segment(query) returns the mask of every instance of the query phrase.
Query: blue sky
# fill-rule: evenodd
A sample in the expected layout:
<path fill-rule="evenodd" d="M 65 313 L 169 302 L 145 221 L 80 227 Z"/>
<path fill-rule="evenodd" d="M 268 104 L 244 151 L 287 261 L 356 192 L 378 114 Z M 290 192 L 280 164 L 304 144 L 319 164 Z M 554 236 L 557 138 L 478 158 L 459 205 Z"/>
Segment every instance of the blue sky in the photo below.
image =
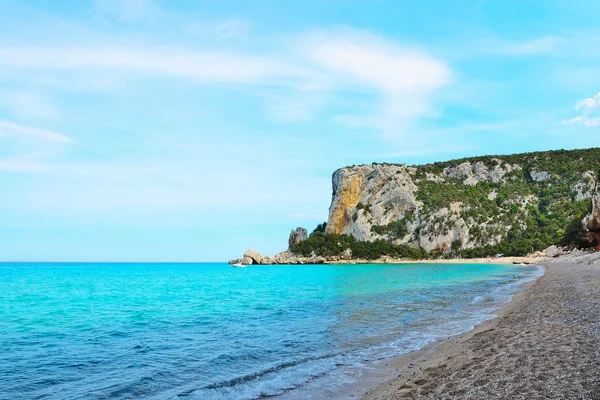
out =
<path fill-rule="evenodd" d="M 310 229 L 326 219 L 331 195 L 330 175 L 337 168 L 353 164 L 379 162 L 423 163 L 466 156 L 600 146 L 600 29 L 597 23 L 599 1 L 441 1 L 327 0 L 294 2 L 280 1 L 41 0 L 35 1 L 1 0 L 0 11 L 0 259 L 42 261 L 214 261 L 237 257 L 248 247 L 271 255 L 286 248 L 289 231 L 299 225 Z"/>

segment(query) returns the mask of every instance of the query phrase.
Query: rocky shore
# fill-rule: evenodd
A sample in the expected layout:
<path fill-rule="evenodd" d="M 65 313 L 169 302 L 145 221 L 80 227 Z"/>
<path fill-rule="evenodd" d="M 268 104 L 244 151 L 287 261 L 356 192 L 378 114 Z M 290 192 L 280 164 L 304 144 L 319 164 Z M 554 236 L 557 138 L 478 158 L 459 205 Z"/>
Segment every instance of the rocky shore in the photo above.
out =
<path fill-rule="evenodd" d="M 600 265 L 600 252 L 593 249 L 581 249 L 566 247 L 551 246 L 545 250 L 521 257 L 499 257 L 473 258 L 443 258 L 418 260 L 385 256 L 375 259 L 352 258 L 352 254 L 349 250 L 340 256 L 325 257 L 321 256 L 302 257 L 294 254 L 289 250 L 280 253 L 271 258 L 267 255 L 263 256 L 255 250 L 248 249 L 241 258 L 230 260 L 228 264 L 259 265 L 273 265 L 277 264 L 288 265 L 317 264 L 393 264 L 416 263 L 479 263 L 524 264 L 557 263 L 564 263 L 596 265 Z"/>

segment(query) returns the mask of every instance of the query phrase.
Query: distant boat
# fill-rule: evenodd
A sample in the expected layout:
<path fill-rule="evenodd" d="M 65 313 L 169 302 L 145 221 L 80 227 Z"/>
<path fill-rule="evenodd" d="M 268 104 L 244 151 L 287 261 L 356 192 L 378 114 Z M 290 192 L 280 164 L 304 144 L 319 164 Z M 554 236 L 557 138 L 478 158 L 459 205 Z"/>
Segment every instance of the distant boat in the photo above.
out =
<path fill-rule="evenodd" d="M 233 263 L 235 264 L 230 264 L 234 267 L 240 268 L 244 268 L 247 266 L 241 263 Z"/>

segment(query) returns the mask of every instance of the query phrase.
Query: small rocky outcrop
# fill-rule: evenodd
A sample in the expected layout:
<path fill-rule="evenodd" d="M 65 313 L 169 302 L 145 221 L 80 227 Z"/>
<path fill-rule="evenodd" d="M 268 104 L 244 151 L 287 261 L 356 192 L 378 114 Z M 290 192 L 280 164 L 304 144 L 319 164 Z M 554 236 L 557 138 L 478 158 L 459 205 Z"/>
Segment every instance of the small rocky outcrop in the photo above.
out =
<path fill-rule="evenodd" d="M 352 257 L 352 250 L 349 248 L 348 248 L 342 252 L 341 258 L 345 260 L 350 260 Z"/>
<path fill-rule="evenodd" d="M 249 265 L 269 265 L 277 263 L 267 255 L 263 256 L 255 250 L 249 249 L 244 253 L 242 258 L 233 259 L 228 261 L 228 264 L 232 265 L 236 264 Z"/>
<path fill-rule="evenodd" d="M 321 256 L 317 256 L 313 250 L 309 258 L 309 262 L 312 264 L 322 264 L 326 262 L 327 260 L 326 258 Z"/>
<path fill-rule="evenodd" d="M 549 262 L 564 263 L 582 264 L 593 265 L 600 265 L 600 252 L 596 251 L 592 249 L 579 249 L 575 248 L 571 249 L 565 248 L 560 248 L 556 249 L 556 246 L 551 246 L 551 248 L 546 249 L 546 253 L 549 249 L 554 248 L 557 250 L 551 252 L 553 259 Z"/>
<path fill-rule="evenodd" d="M 444 168 L 443 172 L 444 176 L 452 178 L 462 179 L 465 185 L 473 186 L 483 181 L 490 180 L 494 182 L 499 182 L 503 179 L 505 175 L 515 170 L 520 170 L 521 166 L 508 164 L 508 163 L 502 164 L 501 160 L 495 159 L 491 160 L 497 163 L 493 168 L 480 161 L 475 163 L 467 162 L 462 163 L 456 166 L 451 166 Z M 434 174 L 427 174 L 427 180 L 434 180 Z"/>
<path fill-rule="evenodd" d="M 308 238 L 308 234 L 307 229 L 306 229 L 302 227 L 298 227 L 294 230 L 292 230 L 289 236 L 288 243 L 288 249 L 292 247 L 294 245 Z"/>
<path fill-rule="evenodd" d="M 298 259 L 298 257 L 288 250 L 288 251 L 281 252 L 274 256 L 273 261 L 274 263 L 279 264 L 296 264 Z"/>
<path fill-rule="evenodd" d="M 267 255 L 265 255 L 262 260 L 260 264 L 263 265 L 269 265 L 273 264 L 273 262 L 269 256 Z"/>
<path fill-rule="evenodd" d="M 261 264 L 263 260 L 263 257 L 257 251 L 250 249 L 249 249 L 244 253 L 243 257 L 243 261 L 242 263 L 246 265 L 257 264 Z"/>
<path fill-rule="evenodd" d="M 573 193 L 575 201 L 580 201 L 592 198 L 594 194 L 595 189 L 596 175 L 593 171 L 585 171 L 582 175 L 580 180 L 571 188 L 571 192 Z"/>
<path fill-rule="evenodd" d="M 252 258 L 245 256 L 244 256 L 241 263 L 244 265 L 252 265 L 254 262 Z"/>
<path fill-rule="evenodd" d="M 268 257 L 262 257 L 256 250 L 248 249 L 244 254 L 242 258 L 230 260 L 227 262 L 231 265 L 236 264 L 250 265 L 259 264 L 267 264 L 272 262 Z"/>
<path fill-rule="evenodd" d="M 557 245 L 552 245 L 544 250 L 545 255 L 550 258 L 553 258 L 558 257 L 566 253 L 564 251 L 563 249 L 556 246 Z"/>
<path fill-rule="evenodd" d="M 548 172 L 544 171 L 539 171 L 531 170 L 529 173 L 532 180 L 536 182 L 542 182 L 550 179 L 552 177 L 551 176 Z"/>

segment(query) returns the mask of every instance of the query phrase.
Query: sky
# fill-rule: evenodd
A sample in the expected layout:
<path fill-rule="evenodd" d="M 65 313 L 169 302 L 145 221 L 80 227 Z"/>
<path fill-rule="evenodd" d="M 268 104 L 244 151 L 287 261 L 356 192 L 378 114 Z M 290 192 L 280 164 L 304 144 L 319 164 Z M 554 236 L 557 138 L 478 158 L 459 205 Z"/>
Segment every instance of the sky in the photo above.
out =
<path fill-rule="evenodd" d="M 222 261 L 240 256 L 248 247 L 270 255 L 285 250 L 290 230 L 300 225 L 310 230 L 326 219 L 331 199 L 331 175 L 336 168 L 362 163 L 385 162 L 416 164 L 480 155 L 600 146 L 600 2 L 589 0 L 498 1 L 474 0 L 307 0 L 296 2 L 268 0 L 30 0 L 0 0 L 0 261 Z"/>

